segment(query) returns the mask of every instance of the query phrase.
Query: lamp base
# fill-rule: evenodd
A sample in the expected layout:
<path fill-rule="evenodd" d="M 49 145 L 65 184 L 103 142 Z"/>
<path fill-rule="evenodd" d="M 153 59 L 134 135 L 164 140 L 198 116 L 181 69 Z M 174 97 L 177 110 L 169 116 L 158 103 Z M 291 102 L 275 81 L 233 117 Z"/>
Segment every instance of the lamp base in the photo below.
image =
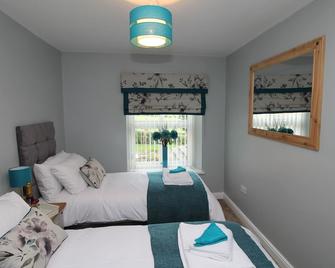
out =
<path fill-rule="evenodd" d="M 31 182 L 28 182 L 23 188 L 23 196 L 26 202 L 30 205 L 32 204 L 33 200 L 33 195 L 32 186 Z"/>

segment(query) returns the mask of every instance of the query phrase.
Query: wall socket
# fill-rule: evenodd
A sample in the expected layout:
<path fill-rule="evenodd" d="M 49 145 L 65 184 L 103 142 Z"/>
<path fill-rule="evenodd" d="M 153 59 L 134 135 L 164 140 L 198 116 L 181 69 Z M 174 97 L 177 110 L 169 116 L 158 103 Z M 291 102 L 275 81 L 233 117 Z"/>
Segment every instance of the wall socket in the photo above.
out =
<path fill-rule="evenodd" d="M 247 193 L 247 187 L 243 185 L 240 185 L 240 192 L 241 192 L 246 195 Z"/>

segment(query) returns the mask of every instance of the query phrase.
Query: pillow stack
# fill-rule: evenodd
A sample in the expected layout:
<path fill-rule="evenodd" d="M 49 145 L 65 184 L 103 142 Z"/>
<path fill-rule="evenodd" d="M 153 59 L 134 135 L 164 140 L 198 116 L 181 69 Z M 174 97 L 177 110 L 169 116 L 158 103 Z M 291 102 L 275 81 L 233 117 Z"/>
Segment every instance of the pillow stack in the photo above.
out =
<path fill-rule="evenodd" d="M 83 191 L 87 188 L 87 184 L 81 177 L 79 171 L 80 167 L 88 160 L 77 154 L 71 153 L 67 153 L 63 151 L 53 156 L 48 158 L 44 163 L 40 164 L 35 164 L 33 169 L 39 190 L 44 200 L 48 202 L 51 202 L 57 199 L 57 196 L 62 190 L 64 187 L 70 194 L 75 194 L 79 193 Z"/>
<path fill-rule="evenodd" d="M 88 185 L 95 188 L 99 188 L 100 187 L 106 172 L 102 165 L 95 159 L 91 159 L 88 161 L 83 157 L 78 154 L 72 153 L 67 153 L 63 151 L 56 155 L 47 159 L 43 164 L 35 164 L 33 169 L 39 190 L 44 200 L 48 202 L 57 201 L 57 197 L 64 187 L 67 192 L 74 194 L 78 194 L 84 191 Z"/>

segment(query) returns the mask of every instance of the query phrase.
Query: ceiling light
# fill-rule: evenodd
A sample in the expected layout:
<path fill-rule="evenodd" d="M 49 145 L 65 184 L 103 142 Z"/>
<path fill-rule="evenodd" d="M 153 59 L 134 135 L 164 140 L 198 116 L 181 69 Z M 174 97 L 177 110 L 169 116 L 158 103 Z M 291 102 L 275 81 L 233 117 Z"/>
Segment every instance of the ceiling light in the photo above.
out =
<path fill-rule="evenodd" d="M 172 16 L 171 12 L 167 9 L 163 7 L 155 5 L 144 5 L 133 9 L 130 13 L 130 41 L 134 46 L 142 48 L 161 48 L 170 46 L 172 43 Z"/>

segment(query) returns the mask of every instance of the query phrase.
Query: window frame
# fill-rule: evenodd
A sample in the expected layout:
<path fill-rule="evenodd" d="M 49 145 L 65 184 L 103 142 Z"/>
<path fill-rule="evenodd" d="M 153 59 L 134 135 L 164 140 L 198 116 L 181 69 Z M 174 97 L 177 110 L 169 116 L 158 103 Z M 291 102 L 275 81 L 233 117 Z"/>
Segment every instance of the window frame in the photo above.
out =
<path fill-rule="evenodd" d="M 187 154 L 189 159 L 186 167 L 199 170 L 202 170 L 202 145 L 203 127 L 202 129 L 203 121 L 203 117 L 201 116 L 187 115 L 187 128 L 192 130 L 188 131 L 187 140 L 192 142 L 188 144 Z M 161 165 L 150 167 L 138 168 L 134 163 L 134 156 L 135 134 L 136 125 L 134 120 L 136 115 L 126 115 L 127 135 L 127 171 L 133 171 L 154 170 L 161 169 Z M 162 126 L 165 123 L 161 123 Z M 161 154 L 161 149 L 159 153 Z"/>

